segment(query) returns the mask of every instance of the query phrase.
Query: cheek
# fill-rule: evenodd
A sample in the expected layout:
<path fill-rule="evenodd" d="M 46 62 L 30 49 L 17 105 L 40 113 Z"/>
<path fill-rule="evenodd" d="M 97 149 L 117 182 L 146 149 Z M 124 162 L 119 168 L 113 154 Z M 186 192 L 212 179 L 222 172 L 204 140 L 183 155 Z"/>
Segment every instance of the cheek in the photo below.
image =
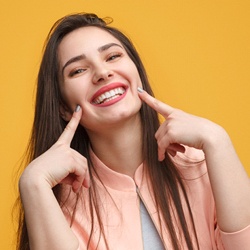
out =
<path fill-rule="evenodd" d="M 132 79 L 135 83 L 136 81 L 136 86 L 135 86 L 137 90 L 138 85 L 140 87 L 142 87 L 142 84 L 140 76 L 138 71 L 135 65 L 133 64 L 132 68 L 131 66 L 130 72 L 133 72 L 132 77 L 134 78 Z"/>
<path fill-rule="evenodd" d="M 67 89 L 68 90 L 64 89 L 60 91 L 62 92 L 61 93 L 64 101 L 67 106 L 72 110 L 73 110 L 73 107 L 76 100 L 76 97 L 74 91 Z"/>
<path fill-rule="evenodd" d="M 87 93 L 87 89 L 80 85 L 80 84 L 74 83 L 76 84 L 65 84 L 63 88 L 61 88 L 61 90 L 62 96 L 64 100 L 69 107 L 74 109 L 76 105 L 81 104 L 81 103 L 86 97 L 85 93 Z"/>
<path fill-rule="evenodd" d="M 94 130 L 92 129 L 96 128 L 97 124 L 100 124 L 100 122 L 97 122 L 96 118 L 95 120 L 95 114 L 91 111 L 90 111 L 88 107 L 84 107 L 83 105 L 82 110 L 82 116 L 80 122 L 80 123 L 85 129 L 90 130 Z"/>

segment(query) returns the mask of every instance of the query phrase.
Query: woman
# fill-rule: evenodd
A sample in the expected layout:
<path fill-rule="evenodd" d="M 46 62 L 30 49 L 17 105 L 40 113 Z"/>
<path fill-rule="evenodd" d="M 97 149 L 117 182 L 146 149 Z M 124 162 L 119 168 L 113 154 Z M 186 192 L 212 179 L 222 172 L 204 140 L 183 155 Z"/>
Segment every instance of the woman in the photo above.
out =
<path fill-rule="evenodd" d="M 24 171 L 19 182 L 20 191 L 24 214 L 20 220 L 19 244 L 18 249 L 160 249 L 250 249 L 250 185 L 248 177 L 235 152 L 228 136 L 223 128 L 205 119 L 193 116 L 159 101 L 154 98 L 142 63 L 133 45 L 120 31 L 107 25 L 105 21 L 92 14 L 75 14 L 63 18 L 56 23 L 50 32 L 39 72 L 35 115 L 32 135 L 29 149 L 30 155 L 29 164 Z M 158 119 L 158 112 L 166 119 L 161 125 Z"/>

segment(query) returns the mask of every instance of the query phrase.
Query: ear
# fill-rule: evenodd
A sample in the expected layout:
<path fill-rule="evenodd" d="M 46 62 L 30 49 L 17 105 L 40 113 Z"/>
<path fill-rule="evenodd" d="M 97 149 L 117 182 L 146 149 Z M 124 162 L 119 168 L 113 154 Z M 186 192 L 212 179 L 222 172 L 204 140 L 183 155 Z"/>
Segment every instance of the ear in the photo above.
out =
<path fill-rule="evenodd" d="M 71 118 L 72 117 L 72 113 L 68 107 L 64 104 L 60 104 L 59 110 L 61 118 L 66 121 L 68 122 Z"/>

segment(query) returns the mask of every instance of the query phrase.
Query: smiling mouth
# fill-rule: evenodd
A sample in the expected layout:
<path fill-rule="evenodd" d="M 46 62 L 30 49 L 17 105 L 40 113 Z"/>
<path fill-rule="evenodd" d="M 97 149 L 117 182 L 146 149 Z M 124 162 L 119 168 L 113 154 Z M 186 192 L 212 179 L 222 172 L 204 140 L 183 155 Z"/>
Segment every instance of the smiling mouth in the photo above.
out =
<path fill-rule="evenodd" d="M 93 103 L 98 105 L 104 103 L 105 103 L 117 98 L 125 93 L 125 89 L 123 87 L 120 87 L 113 89 L 109 91 L 107 91 L 102 94 L 93 100 Z"/>

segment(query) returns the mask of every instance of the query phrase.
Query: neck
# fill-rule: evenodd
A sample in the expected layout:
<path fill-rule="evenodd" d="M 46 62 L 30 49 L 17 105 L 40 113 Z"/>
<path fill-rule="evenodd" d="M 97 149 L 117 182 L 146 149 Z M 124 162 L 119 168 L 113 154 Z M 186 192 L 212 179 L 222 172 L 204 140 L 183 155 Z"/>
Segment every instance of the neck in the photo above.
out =
<path fill-rule="evenodd" d="M 130 176 L 133 178 L 135 172 L 137 168 L 142 162 L 142 134 L 141 121 L 139 115 L 127 121 L 121 123 L 121 124 L 107 128 L 103 128 L 97 133 L 88 131 L 89 136 L 91 143 L 92 148 L 94 152 L 97 156 L 105 165 L 113 170 Z"/>

